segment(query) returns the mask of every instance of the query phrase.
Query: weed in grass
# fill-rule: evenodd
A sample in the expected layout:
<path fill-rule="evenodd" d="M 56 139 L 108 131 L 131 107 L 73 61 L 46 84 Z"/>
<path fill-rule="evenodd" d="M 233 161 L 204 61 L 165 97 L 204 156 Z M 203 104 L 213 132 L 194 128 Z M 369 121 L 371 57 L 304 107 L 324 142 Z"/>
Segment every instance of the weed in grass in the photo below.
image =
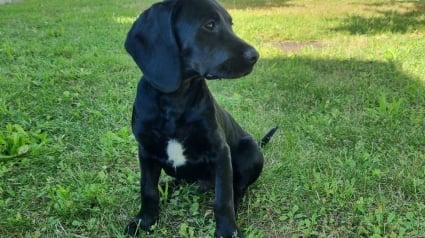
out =
<path fill-rule="evenodd" d="M 35 132 L 28 132 L 23 129 L 20 125 L 16 124 L 7 124 L 5 129 L 0 130 L 0 161 L 4 161 L 13 159 L 22 156 L 27 155 L 31 151 L 34 153 L 38 153 L 40 149 L 47 141 L 47 134 L 39 131 Z"/>
<path fill-rule="evenodd" d="M 372 108 L 367 108 L 366 111 L 368 115 L 376 120 L 380 121 L 384 123 L 389 121 L 391 122 L 395 122 L 392 120 L 397 119 L 398 115 L 402 115 L 402 111 L 401 113 L 402 107 L 403 99 L 393 99 L 392 101 L 388 101 L 385 95 L 381 94 L 378 98 L 377 106 Z"/>

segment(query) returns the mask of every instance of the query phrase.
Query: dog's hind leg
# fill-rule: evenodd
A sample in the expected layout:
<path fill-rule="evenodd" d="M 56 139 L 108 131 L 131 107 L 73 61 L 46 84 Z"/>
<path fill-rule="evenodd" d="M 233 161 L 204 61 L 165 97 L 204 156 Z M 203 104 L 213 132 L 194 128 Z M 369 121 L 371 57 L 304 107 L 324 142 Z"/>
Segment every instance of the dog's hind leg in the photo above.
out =
<path fill-rule="evenodd" d="M 249 185 L 256 181 L 262 171 L 264 159 L 262 154 L 259 149 L 256 141 L 249 136 L 246 136 L 241 138 L 237 147 L 232 153 L 233 169 L 234 197 L 235 213 Z"/>

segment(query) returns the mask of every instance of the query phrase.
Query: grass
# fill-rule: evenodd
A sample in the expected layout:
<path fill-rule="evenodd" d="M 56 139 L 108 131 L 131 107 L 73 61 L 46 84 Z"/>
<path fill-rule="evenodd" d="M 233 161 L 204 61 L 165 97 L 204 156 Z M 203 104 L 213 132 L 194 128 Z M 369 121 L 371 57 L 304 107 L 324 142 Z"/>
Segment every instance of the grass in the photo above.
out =
<path fill-rule="evenodd" d="M 281 128 L 265 150 L 266 164 L 261 177 L 250 189 L 239 213 L 238 222 L 248 237 L 424 237 L 425 225 L 425 4 L 419 1 L 349 0 L 298 0 L 252 0 L 246 1 L 224 0 L 224 4 L 233 16 L 235 31 L 259 50 L 262 57 L 252 74 L 240 80 L 209 82 L 210 87 L 219 103 L 229 110 L 245 129 L 258 138 L 275 124 Z M 139 204 L 139 175 L 135 141 L 129 129 L 131 108 L 140 72 L 123 49 L 123 42 L 131 23 L 153 1 L 69 1 L 52 1 L 34 0 L 0 6 L 0 233 L 8 237 L 123 237 L 122 230 L 129 219 L 137 212 Z M 214 223 L 211 204 L 213 193 L 201 194 L 193 184 L 172 188 L 169 178 L 162 176 L 161 199 L 161 219 L 148 237 L 213 237 Z"/>

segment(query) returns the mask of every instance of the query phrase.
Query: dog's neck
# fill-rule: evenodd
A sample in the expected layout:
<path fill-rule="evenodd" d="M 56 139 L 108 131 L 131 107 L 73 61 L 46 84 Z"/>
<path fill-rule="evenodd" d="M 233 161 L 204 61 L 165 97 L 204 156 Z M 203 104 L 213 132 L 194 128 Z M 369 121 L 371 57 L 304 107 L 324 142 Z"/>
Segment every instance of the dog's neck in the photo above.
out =
<path fill-rule="evenodd" d="M 181 83 L 179 87 L 176 91 L 175 91 L 170 94 L 174 94 L 177 96 L 184 96 L 192 91 L 196 91 L 196 88 L 204 85 L 206 88 L 206 80 L 202 77 L 198 75 L 192 75 L 194 76 L 187 77 L 181 80 Z"/>
<path fill-rule="evenodd" d="M 200 76 L 191 76 L 191 77 L 183 79 L 179 87 L 176 91 L 170 93 L 166 93 L 156 90 L 159 104 L 160 108 L 162 108 L 162 105 L 168 105 L 165 107 L 175 110 L 185 110 L 189 108 L 195 107 L 200 104 L 209 101 L 210 104 L 214 100 L 208 88 L 206 83 L 206 79 Z M 146 80 L 145 82 L 149 84 Z"/>
<path fill-rule="evenodd" d="M 204 114 L 206 115 L 214 112 L 215 102 L 207 86 L 205 78 L 200 77 L 192 77 L 183 80 L 179 88 L 175 92 L 169 93 L 163 93 L 159 94 L 158 107 L 161 117 L 165 118 L 167 131 L 174 131 L 176 126 L 177 121 L 182 120 L 187 121 L 191 121 L 193 116 L 199 116 L 199 114 Z"/>

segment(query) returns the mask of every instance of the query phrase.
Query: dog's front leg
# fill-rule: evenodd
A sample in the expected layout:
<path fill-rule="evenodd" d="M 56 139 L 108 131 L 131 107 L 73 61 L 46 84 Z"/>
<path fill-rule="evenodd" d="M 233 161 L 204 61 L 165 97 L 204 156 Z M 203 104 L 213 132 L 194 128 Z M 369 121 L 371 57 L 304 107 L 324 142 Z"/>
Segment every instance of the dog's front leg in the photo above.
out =
<path fill-rule="evenodd" d="M 141 180 L 141 207 L 138 215 L 131 220 L 125 229 L 125 233 L 131 236 L 136 236 L 140 229 L 147 230 L 158 220 L 159 216 L 159 199 L 158 182 L 161 170 L 161 168 L 158 164 L 151 160 L 143 153 L 143 149 L 139 145 L 139 159 L 142 177 Z"/>
<path fill-rule="evenodd" d="M 230 238 L 233 237 L 243 237 L 241 232 L 236 225 L 234 205 L 233 178 L 232 165 L 230 151 L 229 147 L 227 144 L 221 147 L 223 148 L 219 151 L 217 160 L 215 164 L 215 194 L 214 211 L 216 222 L 216 231 L 215 233 L 216 237 Z"/>

